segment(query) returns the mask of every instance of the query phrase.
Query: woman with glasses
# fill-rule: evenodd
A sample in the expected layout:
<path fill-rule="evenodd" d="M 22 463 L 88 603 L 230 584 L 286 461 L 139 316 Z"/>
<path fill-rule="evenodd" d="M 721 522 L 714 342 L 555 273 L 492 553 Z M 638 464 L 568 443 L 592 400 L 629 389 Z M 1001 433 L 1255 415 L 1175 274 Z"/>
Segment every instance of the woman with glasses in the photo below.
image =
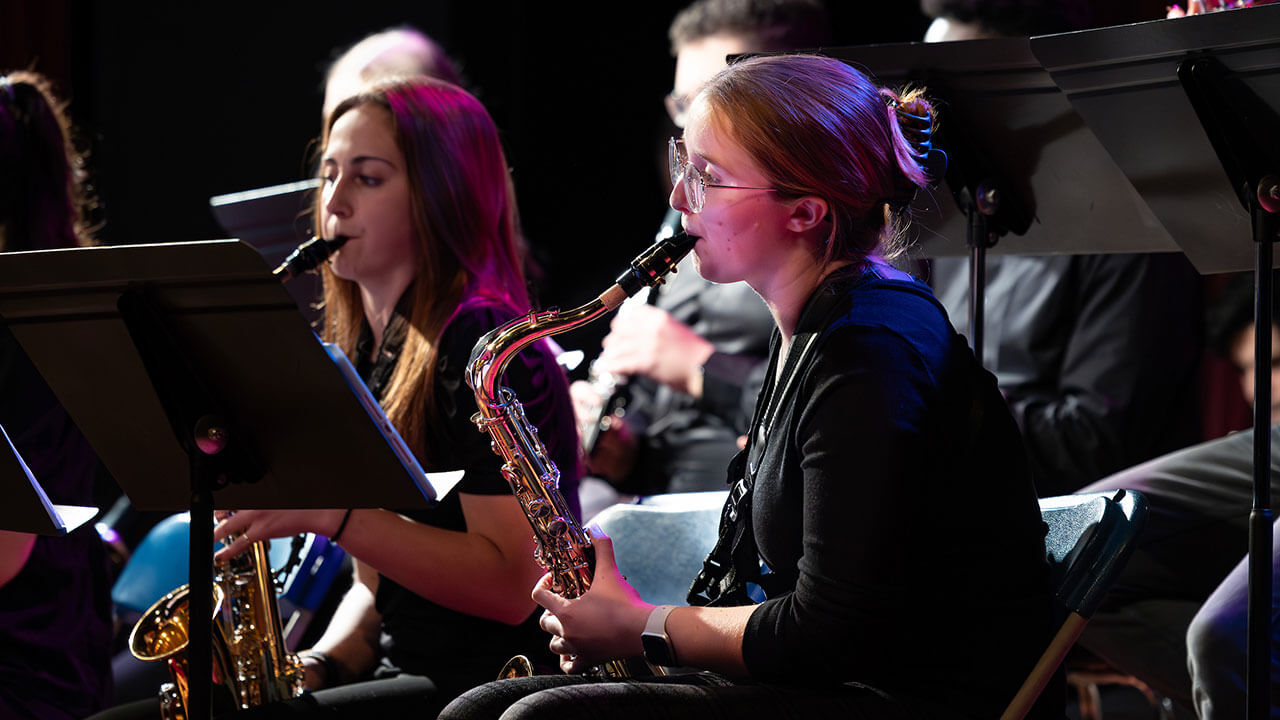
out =
<path fill-rule="evenodd" d="M 991 377 L 981 369 L 926 286 L 889 263 L 900 252 L 906 204 L 924 183 L 931 108 L 918 92 L 899 95 L 840 62 L 815 56 L 779 56 L 744 60 L 718 74 L 695 98 L 683 138 L 671 142 L 673 205 L 694 237 L 698 272 L 713 282 L 745 281 L 765 300 L 776 323 L 768 379 L 762 391 L 746 448 L 731 464 L 732 490 L 722 518 L 721 540 L 691 588 L 691 607 L 652 606 L 642 601 L 616 569 L 609 539 L 598 536 L 595 581 L 589 592 L 571 601 L 551 593 L 544 577 L 532 595 L 546 610 L 541 621 L 566 673 L 581 673 L 607 659 L 644 654 L 651 664 L 702 670 L 637 681 L 558 676 L 499 681 L 468 692 L 446 707 L 442 718 L 728 717 L 989 718 L 1001 715 L 1051 636 L 1050 598 L 1041 519 L 1017 430 Z M 1061 717 L 1060 683 L 1043 697 L 1033 717 Z"/>

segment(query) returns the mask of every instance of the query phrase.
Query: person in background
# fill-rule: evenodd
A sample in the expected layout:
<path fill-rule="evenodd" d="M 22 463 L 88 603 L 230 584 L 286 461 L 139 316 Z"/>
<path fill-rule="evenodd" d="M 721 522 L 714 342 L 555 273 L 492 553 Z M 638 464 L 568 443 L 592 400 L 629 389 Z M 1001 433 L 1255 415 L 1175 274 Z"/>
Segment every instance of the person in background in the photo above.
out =
<path fill-rule="evenodd" d="M 109 704 L 112 694 L 110 659 L 112 620 L 107 553 L 91 522 L 60 538 L 0 531 L 0 717 L 37 719 L 80 718 Z M 71 128 L 64 106 L 45 77 L 29 71 L 0 75 L 0 252 L 80 247 L 92 243 L 85 221 L 88 196 L 85 188 L 84 157 L 73 145 Z M 91 506 L 100 462 L 6 325 L 0 325 L 0 425 L 53 503 Z"/>
<path fill-rule="evenodd" d="M 749 422 L 763 376 L 772 321 L 761 298 L 745 283 L 711 283 L 696 274 L 688 257 L 648 303 L 627 303 L 612 323 L 592 372 L 621 381 L 616 387 L 579 381 L 571 387 L 583 437 L 595 435 L 603 412 L 605 428 L 585 458 L 589 476 L 583 483 L 583 508 L 588 516 L 623 495 L 724 489 L 725 468 Z M 676 63 L 673 90 L 665 100 L 673 125 L 682 129 L 692 99 L 705 82 L 726 66 L 727 56 L 740 53 L 816 48 L 831 40 L 827 12 L 820 0 L 700 0 L 683 9 L 670 24 L 669 40 Z M 679 213 L 668 212 L 657 237 L 667 237 L 679 230 Z M 625 402 L 621 419 L 609 413 L 621 397 Z"/>
<path fill-rule="evenodd" d="M 368 35 L 343 51 L 330 66 L 325 75 L 322 118 L 328 118 L 339 102 L 382 80 L 398 77 L 430 76 L 462 87 L 461 74 L 437 42 L 419 30 L 410 26 L 401 26 Z"/>
<path fill-rule="evenodd" d="M 693 606 L 652 606 L 642 600 L 616 569 L 611 541 L 595 532 L 595 575 L 589 590 L 574 600 L 553 594 L 549 575 L 533 590 L 563 671 L 576 674 L 604 661 L 642 654 L 653 664 L 705 671 L 635 680 L 562 675 L 503 680 L 471 690 L 445 708 L 442 720 L 715 717 L 992 718 L 1007 706 L 1051 637 L 1051 606 L 1042 522 L 1018 432 L 991 375 L 983 371 L 926 286 L 887 262 L 900 251 L 905 210 L 927 178 L 921 159 L 933 109 L 918 91 L 899 95 L 842 62 L 817 56 L 787 55 L 740 60 L 714 77 L 693 100 L 682 139 L 671 139 L 672 204 L 692 237 L 698 274 L 714 282 L 745 282 L 762 296 L 776 323 L 764 389 L 746 448 L 731 463 L 736 487 L 722 517 L 721 542 L 692 587 Z M 1030 717 L 1062 717 L 1061 683 L 1048 689 Z M 913 519 L 922 502 L 948 510 Z M 947 612 L 937 611 L 943 587 Z"/>
<path fill-rule="evenodd" d="M 1202 350 L 1200 278 L 1181 253 L 1030 256 L 987 256 L 986 265 L 984 348 L 974 350 L 995 375 L 1027 442 L 1038 492 L 1044 497 L 1070 493 L 1109 474 L 1199 441 L 1198 364 Z M 1090 21 L 1088 1 L 1054 2 L 1043 0 L 921 0 L 921 10 L 934 19 L 925 39 L 936 41 L 1042 34 L 1085 28 Z M 934 258 L 930 282 L 960 332 L 967 333 L 970 284 L 968 258 Z"/>
<path fill-rule="evenodd" d="M 1116 474 L 1086 488 L 1081 492 L 1108 492 L 1122 488 L 1143 492 L 1151 511 L 1132 556 L 1081 638 L 1081 644 L 1116 668 L 1133 675 L 1185 708 L 1193 708 L 1201 720 L 1245 717 L 1248 522 L 1253 496 L 1253 432 L 1244 430 L 1173 453 Z M 1206 320 L 1210 347 L 1230 360 L 1238 370 L 1245 399 L 1253 401 L 1254 278 L 1249 274 L 1232 278 L 1209 309 Z M 1273 310 L 1271 372 L 1261 380 L 1272 384 L 1270 481 L 1272 497 L 1280 497 L 1280 410 L 1274 392 L 1280 384 L 1280 303 Z M 1280 717 L 1280 668 L 1275 661 L 1280 645 L 1280 594 L 1272 600 L 1271 679 L 1272 717 Z M 1280 525 L 1273 525 L 1272 584 L 1280 580 Z"/>

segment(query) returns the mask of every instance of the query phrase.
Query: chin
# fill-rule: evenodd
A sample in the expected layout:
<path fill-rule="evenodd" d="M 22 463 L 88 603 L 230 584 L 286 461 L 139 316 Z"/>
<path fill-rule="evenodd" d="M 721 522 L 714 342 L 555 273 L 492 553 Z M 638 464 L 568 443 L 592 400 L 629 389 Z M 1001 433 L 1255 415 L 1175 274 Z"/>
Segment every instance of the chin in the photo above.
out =
<path fill-rule="evenodd" d="M 701 277 L 712 282 L 716 282 L 708 273 L 710 269 L 699 251 L 699 246 L 695 245 L 693 252 L 693 267 Z"/>

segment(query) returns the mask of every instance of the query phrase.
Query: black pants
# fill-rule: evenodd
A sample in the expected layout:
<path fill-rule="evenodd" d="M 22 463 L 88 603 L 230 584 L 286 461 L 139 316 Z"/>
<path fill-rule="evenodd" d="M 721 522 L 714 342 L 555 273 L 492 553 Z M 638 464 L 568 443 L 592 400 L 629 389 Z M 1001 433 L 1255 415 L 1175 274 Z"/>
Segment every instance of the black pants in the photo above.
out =
<path fill-rule="evenodd" d="M 352 720 L 383 717 L 433 718 L 447 698 L 438 693 L 434 683 L 421 676 L 401 675 L 396 677 L 354 683 L 303 695 L 292 700 L 260 706 L 241 712 L 230 712 L 219 715 L 220 720 L 262 720 L 282 718 L 342 718 Z M 155 720 L 160 717 L 159 700 L 149 699 L 119 706 L 93 716 L 90 720 Z"/>
<path fill-rule="evenodd" d="M 549 675 L 492 682 L 468 691 L 449 704 L 439 716 L 441 720 L 531 720 L 544 718 L 558 720 L 678 720 L 689 717 L 704 720 L 739 720 L 744 717 L 767 717 L 771 720 L 810 720 L 814 718 L 837 717 L 849 720 L 907 720 L 914 717 L 944 717 L 932 712 L 911 712 L 906 705 L 865 687 L 852 684 L 818 687 L 734 683 L 710 672 L 620 681 L 607 681 L 577 676 Z"/>

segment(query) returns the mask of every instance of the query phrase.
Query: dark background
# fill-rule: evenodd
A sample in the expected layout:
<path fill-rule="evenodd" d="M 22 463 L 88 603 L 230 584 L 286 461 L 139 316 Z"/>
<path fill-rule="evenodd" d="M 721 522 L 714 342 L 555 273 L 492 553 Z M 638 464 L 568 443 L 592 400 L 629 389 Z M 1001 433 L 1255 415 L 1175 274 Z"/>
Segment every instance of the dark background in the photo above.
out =
<path fill-rule="evenodd" d="M 629 259 L 649 244 L 665 209 L 665 138 L 672 133 L 661 104 L 675 68 L 666 41 L 666 26 L 686 0 L 653 0 L 644 3 L 574 2 L 550 3 L 449 0 L 406 2 L 273 1 L 178 4 L 0 0 L 0 69 L 33 68 L 51 76 L 66 99 L 91 153 L 90 168 L 101 205 L 99 239 L 112 245 L 225 237 L 209 210 L 209 196 L 288 182 L 309 176 L 309 148 L 319 129 L 322 74 L 335 53 L 367 34 L 401 23 L 413 24 L 439 41 L 462 69 L 468 86 L 484 101 L 501 129 L 515 176 L 526 233 L 545 271 L 540 290 L 542 305 L 574 306 L 600 293 Z M 912 0 L 830 1 L 835 45 L 907 41 L 921 38 L 927 23 Z M 1136 0 L 1130 3 L 1102 3 L 1107 24 L 1164 14 L 1158 3 Z M 589 349 L 597 329 L 562 344 Z"/>

